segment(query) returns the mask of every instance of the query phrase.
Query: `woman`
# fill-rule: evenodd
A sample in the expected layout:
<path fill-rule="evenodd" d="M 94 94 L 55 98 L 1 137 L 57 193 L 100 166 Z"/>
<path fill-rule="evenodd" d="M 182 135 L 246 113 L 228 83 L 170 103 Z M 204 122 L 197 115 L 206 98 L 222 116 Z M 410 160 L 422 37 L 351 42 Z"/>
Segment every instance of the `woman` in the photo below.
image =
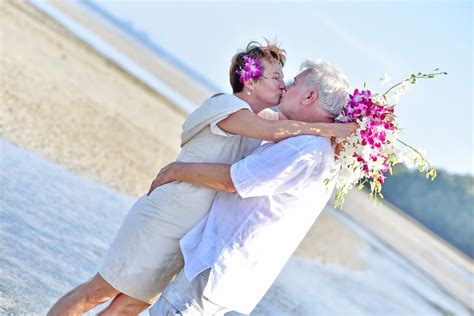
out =
<path fill-rule="evenodd" d="M 134 205 L 125 219 L 96 276 L 65 295 L 51 309 L 50 314 L 82 313 L 116 296 L 112 304 L 104 311 L 112 314 L 127 313 L 137 314 L 155 301 L 161 292 L 184 264 L 179 248 L 179 239 L 207 214 L 217 191 L 180 182 L 173 182 L 157 188 L 149 195 L 142 196 Z M 278 104 L 285 89 L 282 68 L 286 60 L 285 52 L 273 44 L 261 45 L 255 42 L 250 42 L 245 51 L 237 54 L 233 57 L 229 73 L 233 94 L 221 94 L 213 96 L 204 102 L 202 106 L 192 113 L 183 125 L 182 142 L 182 150 L 177 159 L 182 162 L 211 162 L 231 164 L 243 158 L 259 146 L 261 140 L 278 141 L 291 136 L 306 134 L 326 136 L 347 137 L 357 128 L 356 124 L 314 124 L 285 120 L 267 120 L 255 114 Z M 279 118 L 267 111 L 263 116 Z"/>

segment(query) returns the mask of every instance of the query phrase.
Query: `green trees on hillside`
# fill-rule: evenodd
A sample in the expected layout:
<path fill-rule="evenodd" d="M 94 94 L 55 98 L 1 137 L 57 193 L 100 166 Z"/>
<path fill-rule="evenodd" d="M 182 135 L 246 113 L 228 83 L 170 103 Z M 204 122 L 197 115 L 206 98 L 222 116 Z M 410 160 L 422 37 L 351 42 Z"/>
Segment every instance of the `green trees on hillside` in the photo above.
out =
<path fill-rule="evenodd" d="M 473 176 L 452 175 L 439 169 L 437 178 L 433 181 L 428 180 L 416 170 L 410 170 L 402 165 L 397 165 L 392 176 L 388 177 L 384 183 L 382 193 L 387 200 L 449 242 L 469 256 L 474 259 L 474 197 Z"/>

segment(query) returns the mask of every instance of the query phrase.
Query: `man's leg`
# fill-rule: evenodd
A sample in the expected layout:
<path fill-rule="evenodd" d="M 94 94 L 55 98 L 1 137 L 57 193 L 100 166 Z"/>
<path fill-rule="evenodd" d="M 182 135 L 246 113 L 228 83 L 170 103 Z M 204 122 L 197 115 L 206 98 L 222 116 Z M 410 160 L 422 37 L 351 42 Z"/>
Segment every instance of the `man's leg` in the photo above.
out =
<path fill-rule="evenodd" d="M 82 314 L 100 304 L 104 303 L 119 294 L 120 292 L 115 289 L 97 273 L 94 277 L 68 292 L 52 306 L 48 313 L 49 316 L 82 315 Z"/>
<path fill-rule="evenodd" d="M 163 292 L 158 301 L 150 308 L 150 316 L 184 315 L 195 316 L 222 316 L 230 310 L 212 302 L 202 295 L 209 279 L 210 269 L 207 269 L 199 274 L 191 281 L 187 280 L 183 270 L 176 277 Z"/>
<path fill-rule="evenodd" d="M 97 315 L 103 316 L 114 315 L 137 315 L 146 309 L 151 305 L 149 304 L 131 297 L 122 293 L 116 296 L 112 303 Z"/>
<path fill-rule="evenodd" d="M 169 300 L 162 296 L 159 299 L 153 306 L 150 310 L 150 315 L 153 316 L 178 316 L 183 315 L 182 312 L 169 302 Z M 197 310 L 196 315 L 192 315 L 189 311 L 187 311 L 187 315 L 192 316 L 201 316 L 199 312 Z"/>

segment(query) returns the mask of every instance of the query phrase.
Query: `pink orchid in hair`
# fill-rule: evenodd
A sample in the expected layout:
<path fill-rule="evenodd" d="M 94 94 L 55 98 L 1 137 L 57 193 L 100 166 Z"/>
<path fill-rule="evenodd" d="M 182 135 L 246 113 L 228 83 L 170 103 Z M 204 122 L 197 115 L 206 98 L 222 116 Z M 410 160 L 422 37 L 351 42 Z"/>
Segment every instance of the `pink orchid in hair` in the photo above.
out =
<path fill-rule="evenodd" d="M 252 78 L 256 78 L 260 77 L 263 73 L 262 70 L 262 66 L 260 62 L 257 58 L 253 58 L 247 55 L 243 55 L 244 64 L 244 68 L 240 67 L 236 72 L 240 77 L 240 82 L 243 83 L 248 80 Z"/>

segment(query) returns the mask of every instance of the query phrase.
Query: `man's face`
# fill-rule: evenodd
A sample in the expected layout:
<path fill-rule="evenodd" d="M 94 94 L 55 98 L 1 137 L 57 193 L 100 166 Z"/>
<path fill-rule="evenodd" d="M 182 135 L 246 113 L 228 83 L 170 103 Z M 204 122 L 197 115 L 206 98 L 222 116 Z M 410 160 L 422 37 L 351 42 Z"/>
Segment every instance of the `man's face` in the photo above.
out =
<path fill-rule="evenodd" d="M 308 82 L 308 75 L 311 70 L 305 70 L 294 78 L 294 81 L 288 86 L 286 91 L 283 96 L 279 105 L 279 109 L 283 115 L 284 115 L 289 119 L 310 122 L 327 122 L 329 123 L 334 121 L 334 115 L 322 107 L 319 102 L 319 97 L 316 88 L 311 86 Z"/>
<path fill-rule="evenodd" d="M 296 76 L 291 84 L 287 86 L 286 90 L 282 97 L 279 105 L 279 109 L 283 115 L 290 119 L 295 119 L 299 116 L 298 113 L 305 97 L 305 93 L 308 91 L 307 82 L 307 78 L 308 70 L 305 70 Z"/>

